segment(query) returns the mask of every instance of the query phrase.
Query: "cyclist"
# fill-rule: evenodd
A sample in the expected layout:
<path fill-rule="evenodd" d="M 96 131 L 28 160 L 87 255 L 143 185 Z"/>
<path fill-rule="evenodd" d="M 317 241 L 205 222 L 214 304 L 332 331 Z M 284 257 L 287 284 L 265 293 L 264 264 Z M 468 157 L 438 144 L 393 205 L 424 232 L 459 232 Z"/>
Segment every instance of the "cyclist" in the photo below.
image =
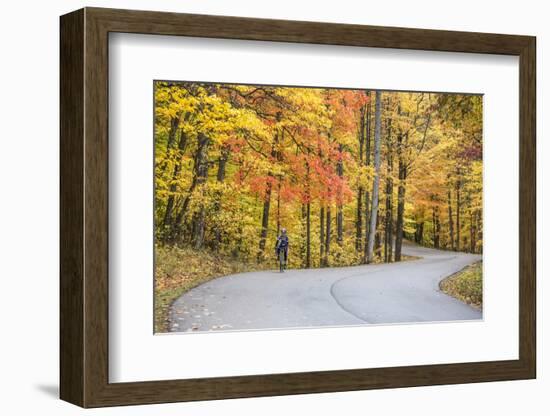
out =
<path fill-rule="evenodd" d="M 277 238 L 275 248 L 277 259 L 279 259 L 281 251 L 283 251 L 284 255 L 284 266 L 286 269 L 286 265 L 288 257 L 289 240 L 286 229 L 282 227 L 281 233 Z"/>

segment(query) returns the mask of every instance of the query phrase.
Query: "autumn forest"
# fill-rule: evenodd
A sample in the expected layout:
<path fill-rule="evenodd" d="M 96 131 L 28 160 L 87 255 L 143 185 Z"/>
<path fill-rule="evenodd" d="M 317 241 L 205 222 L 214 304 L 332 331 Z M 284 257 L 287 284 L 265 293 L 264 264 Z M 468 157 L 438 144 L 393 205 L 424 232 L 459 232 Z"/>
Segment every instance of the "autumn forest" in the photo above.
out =
<path fill-rule="evenodd" d="M 314 268 L 400 261 L 404 259 L 402 248 L 406 240 L 428 247 L 482 254 L 482 95 L 391 91 L 156 81 L 154 85 L 155 118 L 155 240 L 157 248 L 179 247 L 191 252 L 210 253 L 247 264 L 266 264 L 274 267 L 274 244 L 282 228 L 286 228 L 290 239 L 289 268 Z"/>

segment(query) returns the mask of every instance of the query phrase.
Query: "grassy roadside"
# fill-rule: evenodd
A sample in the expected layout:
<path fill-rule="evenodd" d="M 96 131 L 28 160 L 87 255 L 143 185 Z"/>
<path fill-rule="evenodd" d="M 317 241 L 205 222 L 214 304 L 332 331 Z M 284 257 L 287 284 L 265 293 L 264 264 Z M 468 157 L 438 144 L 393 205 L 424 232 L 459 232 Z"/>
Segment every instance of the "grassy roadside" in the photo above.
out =
<path fill-rule="evenodd" d="M 155 289 L 155 332 L 168 332 L 168 313 L 171 303 L 183 293 L 203 283 L 218 277 L 232 274 L 259 270 L 274 269 L 274 262 L 262 263 L 244 263 L 228 257 L 217 255 L 205 250 L 196 251 L 190 248 L 166 247 L 156 246 Z"/>
<path fill-rule="evenodd" d="M 444 279 L 440 283 L 440 288 L 443 292 L 464 302 L 477 309 L 481 310 L 483 301 L 482 296 L 482 262 L 478 262 L 464 268 L 464 269 L 455 274 Z"/>

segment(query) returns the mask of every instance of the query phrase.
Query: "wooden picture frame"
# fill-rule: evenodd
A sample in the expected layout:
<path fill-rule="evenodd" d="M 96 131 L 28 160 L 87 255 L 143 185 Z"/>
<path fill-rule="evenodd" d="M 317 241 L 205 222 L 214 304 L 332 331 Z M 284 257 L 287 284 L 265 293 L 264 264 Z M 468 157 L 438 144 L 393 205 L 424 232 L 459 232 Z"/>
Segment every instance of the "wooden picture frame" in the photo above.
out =
<path fill-rule="evenodd" d="M 92 8 L 86 8 L 62 16 L 60 22 L 61 37 L 60 52 L 61 75 L 60 110 L 61 147 L 60 310 L 60 395 L 62 399 L 83 407 L 91 407 L 344 391 L 536 378 L 536 372 L 536 257 L 536 153 L 535 149 L 536 107 L 536 42 L 535 37 L 337 24 Z M 338 45 L 508 55 L 518 56 L 520 69 L 519 92 L 519 157 L 520 163 L 519 252 L 519 360 L 514 360 L 297 373 L 122 383 L 109 383 L 108 374 L 108 115 L 108 35 L 113 32 Z"/>

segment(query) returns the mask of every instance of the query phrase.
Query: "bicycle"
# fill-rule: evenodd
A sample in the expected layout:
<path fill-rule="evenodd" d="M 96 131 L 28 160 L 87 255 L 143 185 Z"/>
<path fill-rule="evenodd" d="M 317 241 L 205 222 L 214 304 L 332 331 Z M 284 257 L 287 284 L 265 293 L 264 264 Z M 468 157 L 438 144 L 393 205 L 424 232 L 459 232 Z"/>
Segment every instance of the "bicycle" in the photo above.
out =
<path fill-rule="evenodd" d="M 279 249 L 278 252 L 278 256 L 280 272 L 283 273 L 286 268 L 285 254 L 285 250 L 281 249 Z"/>

